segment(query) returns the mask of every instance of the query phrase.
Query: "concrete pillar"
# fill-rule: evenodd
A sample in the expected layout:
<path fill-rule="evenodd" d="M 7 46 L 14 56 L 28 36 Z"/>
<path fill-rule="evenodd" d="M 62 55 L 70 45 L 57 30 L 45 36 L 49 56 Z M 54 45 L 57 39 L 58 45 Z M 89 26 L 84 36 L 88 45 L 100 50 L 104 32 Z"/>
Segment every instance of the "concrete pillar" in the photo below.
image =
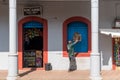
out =
<path fill-rule="evenodd" d="M 90 79 L 93 80 L 102 80 L 100 73 L 100 57 L 99 48 L 99 44 L 98 39 L 99 41 L 98 37 L 99 39 L 98 34 L 98 27 L 99 23 L 98 25 L 99 21 L 99 16 L 98 18 L 99 12 L 99 0 L 91 0 L 91 15 L 92 29 L 92 51 L 90 59 L 92 60 L 90 60 L 91 64 L 90 62 L 91 67 L 90 65 L 91 69 L 90 67 Z"/>
<path fill-rule="evenodd" d="M 18 65 L 17 67 L 18 63 L 18 59 L 17 61 L 18 56 L 17 51 L 17 45 L 16 47 L 17 41 L 16 43 L 17 39 L 17 32 L 16 17 L 16 0 L 9 0 L 9 51 L 10 53 L 8 55 L 8 73 L 7 80 L 16 80 L 17 79 L 18 71 Z"/>

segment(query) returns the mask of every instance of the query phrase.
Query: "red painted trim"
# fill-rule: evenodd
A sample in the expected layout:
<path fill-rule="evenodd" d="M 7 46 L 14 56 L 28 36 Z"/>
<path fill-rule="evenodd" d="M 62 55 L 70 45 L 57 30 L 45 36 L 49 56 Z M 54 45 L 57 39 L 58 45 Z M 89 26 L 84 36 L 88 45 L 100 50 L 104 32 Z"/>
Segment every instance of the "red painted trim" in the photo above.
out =
<path fill-rule="evenodd" d="M 89 57 L 91 52 L 91 22 L 87 19 L 83 17 L 75 16 L 76 17 L 72 17 L 64 21 L 63 26 L 63 55 L 64 57 L 68 57 L 67 49 L 66 44 L 67 46 L 67 25 L 72 22 L 75 21 L 77 21 L 85 23 L 88 25 L 88 52 L 86 53 L 81 53 L 76 56 L 79 57 Z"/>
<path fill-rule="evenodd" d="M 114 44 L 115 42 L 113 37 L 112 40 L 112 69 L 115 70 L 117 66 L 116 65 L 114 59 Z"/>
<path fill-rule="evenodd" d="M 44 19 L 39 17 L 33 16 L 28 16 L 30 17 L 26 17 L 19 21 L 18 26 L 18 66 L 19 70 L 23 69 L 27 69 L 25 68 L 23 68 L 23 62 L 22 64 L 23 60 L 22 57 L 23 53 L 22 50 L 23 52 L 22 47 L 22 28 L 24 23 L 34 20 L 35 21 L 42 23 L 44 28 L 43 31 L 43 36 L 44 34 L 43 39 L 44 42 L 43 47 L 43 61 L 44 63 L 43 64 L 47 63 L 48 61 L 48 40 L 47 42 L 48 38 L 48 31 L 47 20 Z M 42 67 L 44 68 L 35 68 L 37 69 L 41 69 L 39 70 L 44 69 L 45 69 L 45 65 Z"/>

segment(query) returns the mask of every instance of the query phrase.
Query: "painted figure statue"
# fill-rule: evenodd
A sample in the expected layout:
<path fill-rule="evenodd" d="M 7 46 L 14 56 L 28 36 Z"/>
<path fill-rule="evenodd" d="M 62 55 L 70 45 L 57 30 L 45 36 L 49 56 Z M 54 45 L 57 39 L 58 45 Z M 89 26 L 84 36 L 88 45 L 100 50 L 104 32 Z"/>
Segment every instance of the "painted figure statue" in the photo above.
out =
<path fill-rule="evenodd" d="M 76 32 L 75 34 L 74 32 L 73 41 L 68 41 L 67 47 L 68 51 L 69 59 L 70 62 L 69 71 L 73 71 L 77 69 L 77 67 L 75 57 L 74 49 L 74 45 L 77 44 L 78 41 L 81 41 L 81 35 L 80 34 Z"/>

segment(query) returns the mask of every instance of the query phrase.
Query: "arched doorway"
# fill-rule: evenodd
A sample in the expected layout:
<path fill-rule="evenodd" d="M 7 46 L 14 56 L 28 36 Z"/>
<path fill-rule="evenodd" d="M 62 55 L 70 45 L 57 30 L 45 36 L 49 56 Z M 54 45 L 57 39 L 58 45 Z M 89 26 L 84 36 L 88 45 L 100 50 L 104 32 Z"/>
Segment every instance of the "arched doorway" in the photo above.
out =
<path fill-rule="evenodd" d="M 32 16 L 30 17 L 26 17 L 23 19 L 19 21 L 18 28 L 18 59 L 19 69 L 34 68 L 40 69 L 44 69 L 44 63 L 47 63 L 47 49 L 48 51 L 47 46 L 47 22 L 46 20 L 39 17 Z"/>

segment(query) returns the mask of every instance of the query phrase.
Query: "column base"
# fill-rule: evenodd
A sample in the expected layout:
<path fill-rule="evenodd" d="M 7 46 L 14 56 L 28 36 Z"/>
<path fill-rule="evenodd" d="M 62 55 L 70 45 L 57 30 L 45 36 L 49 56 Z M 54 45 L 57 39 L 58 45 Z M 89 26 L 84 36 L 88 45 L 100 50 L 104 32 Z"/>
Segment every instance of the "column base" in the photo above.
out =
<path fill-rule="evenodd" d="M 103 77 L 99 76 L 95 77 L 97 76 L 93 77 L 94 76 L 90 77 L 90 80 L 102 80 L 102 78 Z"/>
<path fill-rule="evenodd" d="M 8 73 L 7 80 L 17 80 L 18 76 L 18 54 L 14 53 L 15 54 L 11 53 L 9 54 L 8 55 Z"/>
<path fill-rule="evenodd" d="M 102 80 L 101 71 L 100 72 L 101 68 L 101 63 L 100 59 L 101 61 L 100 57 L 100 53 L 91 53 L 91 58 L 90 62 L 91 60 L 91 65 L 90 76 L 90 80 Z"/>
<path fill-rule="evenodd" d="M 17 80 L 18 78 L 18 76 L 9 76 L 8 75 L 7 80 Z"/>

